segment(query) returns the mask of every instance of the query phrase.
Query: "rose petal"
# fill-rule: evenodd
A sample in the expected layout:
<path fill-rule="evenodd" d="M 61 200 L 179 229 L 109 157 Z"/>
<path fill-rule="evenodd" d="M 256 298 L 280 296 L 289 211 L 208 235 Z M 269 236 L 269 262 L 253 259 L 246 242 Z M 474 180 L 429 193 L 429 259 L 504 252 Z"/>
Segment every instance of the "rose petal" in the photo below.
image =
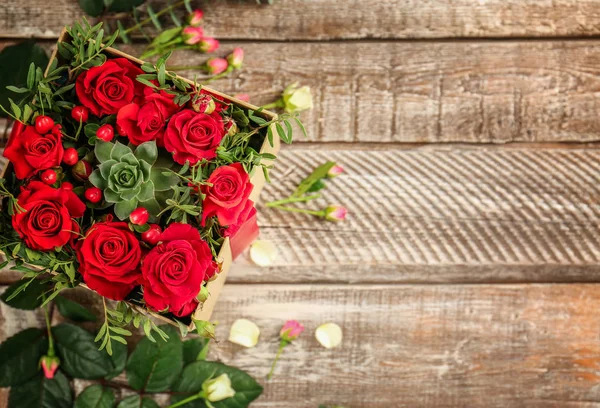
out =
<path fill-rule="evenodd" d="M 260 330 L 256 324 L 246 319 L 237 319 L 233 324 L 230 330 L 229 341 L 236 344 L 249 348 L 256 346 L 260 335 Z"/>
<path fill-rule="evenodd" d="M 340 345 L 342 341 L 343 336 L 341 328 L 337 324 L 333 323 L 327 323 L 318 327 L 315 332 L 315 336 L 318 342 L 324 347 L 328 349 L 334 348 Z"/>
<path fill-rule="evenodd" d="M 277 247 L 271 241 L 263 240 L 257 240 L 251 245 L 250 252 L 250 257 L 253 262 L 257 265 L 264 267 L 270 266 L 273 262 L 277 256 Z"/>

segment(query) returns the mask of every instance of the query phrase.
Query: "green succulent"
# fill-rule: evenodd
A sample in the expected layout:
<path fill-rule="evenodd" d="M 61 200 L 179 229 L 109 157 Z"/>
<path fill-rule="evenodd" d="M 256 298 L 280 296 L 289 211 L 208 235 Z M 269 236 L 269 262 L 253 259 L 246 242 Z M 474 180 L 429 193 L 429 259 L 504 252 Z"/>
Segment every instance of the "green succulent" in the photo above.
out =
<path fill-rule="evenodd" d="M 114 203 L 114 213 L 121 220 L 126 219 L 132 211 L 139 207 L 147 208 L 151 216 L 156 217 L 162 209 L 154 193 L 168 190 L 178 183 L 178 178 L 175 174 L 169 175 L 167 168 L 154 167 L 158 156 L 158 150 L 155 141 L 142 143 L 133 151 L 130 147 L 118 142 L 114 143 L 97 141 L 94 152 L 96 157 L 100 164 L 97 169 L 93 171 L 89 178 L 90 182 L 95 186 L 103 190 L 105 202 Z"/>

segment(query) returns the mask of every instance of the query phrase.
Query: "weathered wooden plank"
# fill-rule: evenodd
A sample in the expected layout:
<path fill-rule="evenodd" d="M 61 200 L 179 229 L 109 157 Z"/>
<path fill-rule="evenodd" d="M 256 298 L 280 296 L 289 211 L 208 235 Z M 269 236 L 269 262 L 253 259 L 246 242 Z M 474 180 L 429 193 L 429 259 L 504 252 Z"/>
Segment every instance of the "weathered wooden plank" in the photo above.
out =
<path fill-rule="evenodd" d="M 288 406 L 313 408 L 323 403 L 355 407 L 384 408 L 405 406 L 466 407 L 548 406 L 591 407 L 600 404 L 598 386 L 598 337 L 600 289 L 599 285 L 509 285 L 444 286 L 292 285 L 238 285 L 228 284 L 222 294 L 214 318 L 220 322 L 217 331 L 218 338 L 226 338 L 230 325 L 241 316 L 251 319 L 261 328 L 261 341 L 257 347 L 249 350 L 222 341 L 212 353 L 227 363 L 235 364 L 263 380 L 266 394 L 254 405 L 258 408 Z M 306 325 L 306 334 L 286 349 L 272 382 L 264 380 L 277 349 L 277 334 L 283 322 L 292 317 Z M 322 349 L 313 337 L 314 330 L 321 324 L 330 321 L 340 323 L 345 335 L 341 348 L 332 350 Z"/>
<path fill-rule="evenodd" d="M 391 39 L 420 38 L 559 36 L 584 36 L 599 35 L 600 13 L 595 0 L 561 0 L 549 1 L 491 0 L 476 2 L 468 0 L 451 1 L 447 0 L 360 0 L 332 2 L 328 0 L 278 0 L 274 5 L 258 7 L 254 2 L 225 2 L 205 1 L 206 32 L 224 39 L 315 40 L 381 38 Z M 17 37 L 56 37 L 62 27 L 83 15 L 76 3 L 69 0 L 55 0 L 51 8 L 41 0 L 31 0 L 24 3 L 17 0 L 7 0 L 0 11 L 0 36 Z M 153 1 L 155 11 L 167 2 L 163 1 Z"/>
<path fill-rule="evenodd" d="M 297 81 L 312 86 L 316 109 L 302 115 L 309 131 L 309 139 L 298 137 L 296 141 L 351 142 L 458 142 L 481 143 L 583 141 L 600 141 L 600 123 L 597 119 L 598 101 L 600 86 L 600 41 L 582 41 L 470 42 L 408 42 L 278 43 L 227 43 L 224 48 L 242 45 L 246 51 L 245 67 L 230 78 L 215 83 L 214 88 L 230 93 L 248 92 L 259 105 L 275 100 L 287 84 Z M 200 54 L 183 52 L 174 54 L 172 65 L 200 65 L 206 58 Z M 138 56 L 142 50 L 141 45 L 121 47 L 128 52 Z M 194 77 L 195 71 L 181 71 L 184 76 Z"/>

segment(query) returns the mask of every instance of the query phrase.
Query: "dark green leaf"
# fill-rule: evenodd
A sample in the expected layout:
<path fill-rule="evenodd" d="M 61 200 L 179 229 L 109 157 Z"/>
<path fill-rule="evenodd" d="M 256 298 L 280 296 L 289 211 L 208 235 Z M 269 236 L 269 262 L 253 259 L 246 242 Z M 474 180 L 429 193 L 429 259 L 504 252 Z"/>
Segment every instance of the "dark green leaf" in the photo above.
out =
<path fill-rule="evenodd" d="M 104 378 L 109 380 L 119 375 L 124 371 L 127 359 L 128 353 L 127 345 L 120 343 L 113 343 L 112 348 L 113 354 L 110 356 L 113 367 L 113 370 Z M 114 336 L 110 337 L 114 339 Z"/>
<path fill-rule="evenodd" d="M 63 297 L 59 296 L 55 298 L 55 303 L 61 315 L 73 321 L 78 322 L 95 321 L 97 320 L 96 316 L 80 304 Z"/>
<path fill-rule="evenodd" d="M 109 11 L 114 12 L 128 12 L 132 10 L 134 8 L 140 5 L 145 1 L 143 0 L 116 0 L 114 1 L 113 1 L 109 8 Z"/>
<path fill-rule="evenodd" d="M 126 368 L 128 381 L 132 388 L 136 390 L 142 390 L 146 392 L 160 392 L 168 390 L 173 382 L 179 377 L 183 366 L 183 347 L 176 328 L 163 326 L 162 329 L 168 334 L 169 338 L 166 342 L 159 338 L 153 343 L 148 338 L 144 338 L 140 341 L 128 360 Z"/>
<path fill-rule="evenodd" d="M 141 397 L 138 395 L 133 395 L 126 398 L 120 402 L 117 406 L 117 408 L 160 408 L 158 404 L 153 400 L 147 397 Z"/>
<path fill-rule="evenodd" d="M 9 395 L 8 408 L 70 408 L 73 406 L 72 393 L 68 379 L 59 370 L 55 375 L 53 379 L 46 379 L 40 372 L 37 376 L 26 383 L 18 386 L 12 387 Z"/>
<path fill-rule="evenodd" d="M 246 407 L 262 393 L 263 387 L 256 382 L 251 376 L 240 370 L 220 363 L 203 361 L 199 361 L 187 365 L 181 374 L 180 379 L 174 384 L 172 391 L 178 394 L 172 395 L 171 402 L 173 404 L 201 391 L 203 382 L 211 378 L 217 377 L 223 374 L 227 374 L 231 381 L 232 387 L 237 393 L 232 397 L 218 402 L 212 403 L 215 408 L 237 408 Z"/>
<path fill-rule="evenodd" d="M 26 310 L 33 310 L 41 306 L 43 300 L 41 295 L 50 289 L 51 285 L 46 282 L 46 283 L 39 279 L 34 279 L 27 286 L 25 290 L 23 290 L 10 300 L 8 300 L 11 296 L 24 282 L 20 281 L 8 287 L 4 293 L 0 297 L 3 302 L 14 308 Z"/>
<path fill-rule="evenodd" d="M 162 26 L 157 15 L 156 15 L 151 6 L 152 5 L 148 5 L 147 8 L 147 12 L 150 18 L 155 26 L 158 30 L 162 30 Z"/>
<path fill-rule="evenodd" d="M 84 12 L 90 16 L 95 17 L 99 16 L 104 10 L 104 4 L 103 0 L 79 0 L 79 5 Z"/>
<path fill-rule="evenodd" d="M 62 324 L 52 329 L 61 363 L 61 367 L 70 377 L 85 379 L 98 379 L 103 378 L 110 374 L 114 369 L 113 363 L 110 356 L 104 351 L 100 351 L 94 341 L 94 336 L 82 328 L 69 324 Z"/>
<path fill-rule="evenodd" d="M 7 387 L 22 384 L 33 377 L 40 372 L 39 365 L 40 358 L 46 353 L 47 347 L 47 338 L 42 330 L 34 328 L 30 328 L 16 334 L 0 344 L 0 387 Z"/>
<path fill-rule="evenodd" d="M 186 365 L 196 361 L 198 356 L 204 348 L 208 340 L 200 338 L 192 338 L 183 342 L 183 357 L 184 365 Z"/>
<path fill-rule="evenodd" d="M 131 42 L 128 37 L 125 29 L 120 20 L 118 20 L 117 22 L 118 30 L 114 33 L 118 33 L 121 39 L 125 44 L 129 44 Z"/>
<path fill-rule="evenodd" d="M 115 402 L 115 396 L 112 390 L 108 389 L 96 384 L 87 387 L 77 398 L 75 402 L 74 408 L 112 408 Z"/>

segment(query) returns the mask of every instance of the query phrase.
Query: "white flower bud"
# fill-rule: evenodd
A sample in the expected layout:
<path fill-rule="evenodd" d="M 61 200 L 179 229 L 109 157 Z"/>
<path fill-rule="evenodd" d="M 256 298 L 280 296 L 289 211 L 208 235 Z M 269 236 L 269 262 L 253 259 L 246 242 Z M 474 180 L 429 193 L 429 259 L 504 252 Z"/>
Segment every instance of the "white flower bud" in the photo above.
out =
<path fill-rule="evenodd" d="M 285 111 L 289 113 L 299 112 L 301 111 L 308 110 L 313 108 L 313 101 L 311 92 L 310 87 L 307 86 L 299 87 L 297 83 L 294 83 L 286 88 L 283 93 L 282 97 L 285 107 Z"/>
<path fill-rule="evenodd" d="M 236 392 L 231 386 L 231 381 L 227 374 L 223 374 L 218 377 L 208 380 L 203 383 L 202 388 L 206 396 L 206 399 L 211 402 L 217 402 L 234 396 Z"/>

